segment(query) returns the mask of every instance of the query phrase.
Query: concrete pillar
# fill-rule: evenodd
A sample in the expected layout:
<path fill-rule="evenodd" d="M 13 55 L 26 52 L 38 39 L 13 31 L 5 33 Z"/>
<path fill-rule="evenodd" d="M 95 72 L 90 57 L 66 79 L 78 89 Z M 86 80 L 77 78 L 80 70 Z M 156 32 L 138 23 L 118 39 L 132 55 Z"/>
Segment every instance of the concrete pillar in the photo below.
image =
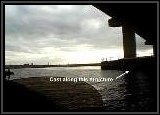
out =
<path fill-rule="evenodd" d="M 129 58 L 136 57 L 136 46 L 135 31 L 134 30 L 130 28 L 131 27 L 126 24 L 124 24 L 122 25 L 123 39 L 123 44 L 124 54 L 124 58 Z"/>
<path fill-rule="evenodd" d="M 124 58 L 129 58 L 136 57 L 136 46 L 135 31 L 132 29 L 131 29 L 129 25 L 125 22 L 122 23 L 121 21 L 114 17 L 108 20 L 108 22 L 110 27 L 118 27 L 122 26 L 123 38 L 123 44 L 124 54 Z"/>

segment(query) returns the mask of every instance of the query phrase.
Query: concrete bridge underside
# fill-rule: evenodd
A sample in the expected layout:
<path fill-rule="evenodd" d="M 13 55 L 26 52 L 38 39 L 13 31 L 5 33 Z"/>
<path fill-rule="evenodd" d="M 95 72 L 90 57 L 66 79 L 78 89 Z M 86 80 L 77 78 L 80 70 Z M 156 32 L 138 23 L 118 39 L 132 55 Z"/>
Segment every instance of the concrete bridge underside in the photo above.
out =
<path fill-rule="evenodd" d="M 108 20 L 110 28 L 111 27 L 122 27 L 123 37 L 123 44 L 124 54 L 124 58 L 132 58 L 136 57 L 136 46 L 135 33 L 139 35 L 146 40 L 145 44 L 148 45 L 153 45 L 153 54 L 156 55 L 157 43 L 157 5 L 153 3 L 151 4 L 139 4 L 135 3 L 129 4 L 123 3 L 125 4 L 113 3 L 107 3 L 103 4 L 98 4 L 94 5 L 94 6 L 113 18 Z"/>

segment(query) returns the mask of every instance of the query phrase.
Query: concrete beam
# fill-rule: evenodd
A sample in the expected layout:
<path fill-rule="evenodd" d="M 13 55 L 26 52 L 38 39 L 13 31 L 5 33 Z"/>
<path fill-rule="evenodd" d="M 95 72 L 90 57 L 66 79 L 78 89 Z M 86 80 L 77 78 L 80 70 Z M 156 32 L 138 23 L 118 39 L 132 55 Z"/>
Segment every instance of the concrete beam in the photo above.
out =
<path fill-rule="evenodd" d="M 122 26 L 122 25 L 121 21 L 116 18 L 112 18 L 108 20 L 108 23 L 110 27 L 118 27 Z"/>

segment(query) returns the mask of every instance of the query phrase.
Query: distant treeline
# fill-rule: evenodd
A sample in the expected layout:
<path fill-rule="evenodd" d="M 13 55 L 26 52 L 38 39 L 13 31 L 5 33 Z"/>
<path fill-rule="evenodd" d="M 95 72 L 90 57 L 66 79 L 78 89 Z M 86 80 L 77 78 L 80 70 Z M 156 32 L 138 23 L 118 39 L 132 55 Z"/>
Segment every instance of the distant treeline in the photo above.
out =
<path fill-rule="evenodd" d="M 5 65 L 5 69 L 15 69 L 28 68 L 41 68 L 54 67 L 73 67 L 86 66 L 99 66 L 102 64 L 100 63 L 92 63 L 90 64 L 73 64 L 59 65 L 25 65 L 27 64 L 21 65 Z"/>

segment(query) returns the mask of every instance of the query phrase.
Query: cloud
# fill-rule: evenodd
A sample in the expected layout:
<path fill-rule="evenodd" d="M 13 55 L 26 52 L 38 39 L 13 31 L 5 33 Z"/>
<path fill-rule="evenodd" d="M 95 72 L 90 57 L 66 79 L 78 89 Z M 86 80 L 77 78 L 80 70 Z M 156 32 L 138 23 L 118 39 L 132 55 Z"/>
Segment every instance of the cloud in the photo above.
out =
<path fill-rule="evenodd" d="M 16 59 L 20 63 L 24 63 L 28 60 L 32 60 L 39 64 L 48 59 L 48 61 L 59 62 L 67 62 L 68 54 L 71 53 L 78 55 L 77 52 L 81 52 L 80 48 L 81 49 L 85 49 L 89 54 L 89 51 L 95 51 L 99 52 L 103 51 L 107 49 L 117 49 L 117 51 L 122 50 L 122 32 L 121 27 L 117 28 L 108 27 L 108 20 L 110 17 L 94 7 L 90 5 L 5 5 L 5 50 L 6 52 L 5 57 L 7 61 L 6 63 L 10 62 L 16 63 Z M 144 50 L 140 41 L 138 40 L 137 44 L 140 50 Z M 21 56 L 24 58 L 20 59 L 16 56 Z M 95 59 L 91 61 L 96 61 Z M 90 59 L 92 58 L 90 55 Z"/>

